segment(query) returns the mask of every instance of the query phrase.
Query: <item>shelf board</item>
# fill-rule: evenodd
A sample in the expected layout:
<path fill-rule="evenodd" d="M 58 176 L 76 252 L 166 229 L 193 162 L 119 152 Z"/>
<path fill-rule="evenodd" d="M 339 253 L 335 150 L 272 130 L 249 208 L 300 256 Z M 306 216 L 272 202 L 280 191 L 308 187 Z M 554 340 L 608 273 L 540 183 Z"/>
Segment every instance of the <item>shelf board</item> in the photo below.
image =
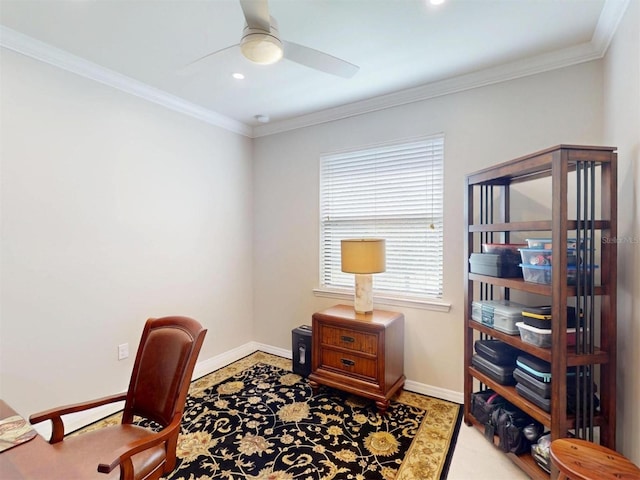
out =
<path fill-rule="evenodd" d="M 481 382 L 488 386 L 494 391 L 535 419 L 547 427 L 551 427 L 551 414 L 542 410 L 531 402 L 520 396 L 517 392 L 514 386 L 509 386 L 501 385 L 473 367 L 469 367 L 469 373 Z"/>
<path fill-rule="evenodd" d="M 535 231 L 552 231 L 552 224 L 551 220 L 539 220 L 537 221 L 528 221 L 484 224 L 473 224 L 468 226 L 468 232 L 502 232 Z M 586 222 L 586 228 L 593 228 L 597 230 L 602 230 L 610 228 L 610 222 L 605 220 L 597 220 L 593 222 Z M 567 220 L 567 230 L 575 230 L 579 227 L 584 227 L 585 222 L 578 222 L 574 220 Z"/>
<path fill-rule="evenodd" d="M 550 477 L 550 475 L 540 467 L 538 466 L 533 457 L 530 454 L 516 455 L 508 452 L 507 457 L 527 474 L 531 478 L 537 480 L 548 480 Z"/>
<path fill-rule="evenodd" d="M 569 162 L 567 167 L 569 171 L 575 170 L 575 161 L 588 161 L 595 164 L 611 163 L 616 154 L 612 155 L 616 148 L 612 147 L 579 146 L 562 144 L 490 167 L 478 171 L 472 174 L 467 175 L 467 181 L 469 185 L 491 184 L 496 185 L 508 184 L 527 181 L 537 178 L 548 177 L 552 175 L 552 167 L 554 163 L 561 161 Z M 562 151 L 566 152 L 566 160 L 560 156 L 553 155 Z"/>
<path fill-rule="evenodd" d="M 531 478 L 537 480 L 549 480 L 550 476 L 540 467 L 536 463 L 532 456 L 528 453 L 517 455 L 509 453 L 510 454 L 506 454 L 509 459 L 520 468 Z M 484 434 L 484 426 L 479 423 L 472 416 L 472 426 Z M 494 447 L 497 448 L 497 435 L 494 438 Z"/>
<path fill-rule="evenodd" d="M 499 384 L 472 366 L 469 366 L 468 373 L 514 405 L 547 427 L 551 427 L 551 414 L 541 409 L 536 405 L 518 394 L 514 386 L 508 386 Z M 599 413 L 594 414 L 594 426 L 600 427 L 606 424 L 606 419 Z M 575 415 L 567 414 L 567 429 L 575 428 Z"/>
<path fill-rule="evenodd" d="M 472 273 L 468 273 L 468 278 L 469 280 L 481 282 L 501 287 L 510 288 L 517 290 L 541 295 L 550 296 L 552 295 L 552 287 L 548 284 L 539 284 L 531 282 L 527 282 L 522 278 L 510 278 L 496 277 Z M 601 295 L 605 294 L 605 288 L 602 286 L 594 286 L 594 295 Z M 572 286 L 567 286 L 567 296 L 576 296 L 576 288 Z"/>
<path fill-rule="evenodd" d="M 469 328 L 479 331 L 501 341 L 546 361 L 550 363 L 552 358 L 551 349 L 538 347 L 534 345 L 523 342 L 519 335 L 510 335 L 496 330 L 473 320 L 469 320 Z M 596 364 L 606 364 L 609 360 L 609 356 L 606 351 L 596 348 L 594 354 L 576 354 L 574 349 L 568 345 L 566 354 L 567 358 L 567 366 L 589 365 Z"/>

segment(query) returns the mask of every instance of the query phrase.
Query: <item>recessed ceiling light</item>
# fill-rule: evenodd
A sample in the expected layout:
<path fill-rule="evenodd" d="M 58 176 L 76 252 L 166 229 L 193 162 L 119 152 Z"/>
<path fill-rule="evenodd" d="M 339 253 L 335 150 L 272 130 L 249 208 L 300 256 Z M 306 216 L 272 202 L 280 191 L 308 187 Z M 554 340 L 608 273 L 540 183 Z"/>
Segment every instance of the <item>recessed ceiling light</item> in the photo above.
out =
<path fill-rule="evenodd" d="M 429 0 L 430 4 L 433 5 L 440 5 L 444 3 L 446 1 L 444 0 Z"/>
<path fill-rule="evenodd" d="M 245 78 L 244 74 L 237 72 L 232 74 L 233 78 L 238 79 L 236 80 L 241 80 Z"/>

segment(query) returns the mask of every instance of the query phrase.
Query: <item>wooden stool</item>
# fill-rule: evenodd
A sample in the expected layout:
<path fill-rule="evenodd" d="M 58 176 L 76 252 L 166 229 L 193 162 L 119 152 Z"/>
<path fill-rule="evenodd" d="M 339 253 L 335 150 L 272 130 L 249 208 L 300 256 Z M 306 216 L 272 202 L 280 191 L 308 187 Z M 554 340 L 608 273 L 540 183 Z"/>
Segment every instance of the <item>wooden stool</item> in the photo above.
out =
<path fill-rule="evenodd" d="M 552 463 L 561 471 L 557 480 L 563 480 L 567 479 L 576 480 L 640 480 L 640 468 L 623 456 L 608 448 L 580 439 L 563 438 L 552 442 L 550 448 L 550 456 Z"/>

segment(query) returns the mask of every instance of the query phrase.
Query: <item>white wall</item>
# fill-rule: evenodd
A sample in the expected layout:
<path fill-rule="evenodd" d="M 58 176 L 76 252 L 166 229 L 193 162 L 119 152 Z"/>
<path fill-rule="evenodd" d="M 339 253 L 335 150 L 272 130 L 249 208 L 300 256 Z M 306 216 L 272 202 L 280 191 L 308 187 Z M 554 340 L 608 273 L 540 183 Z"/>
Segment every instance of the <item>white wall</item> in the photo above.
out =
<path fill-rule="evenodd" d="M 0 349 L 0 396 L 25 416 L 45 408 L 125 390 L 142 327 L 147 317 L 177 314 L 196 317 L 210 330 L 199 358 L 207 359 L 252 340 L 252 176 L 250 139 L 219 129 L 78 76 L 3 49 L 1 59 L 1 199 L 2 217 Z M 125 361 L 117 361 L 117 344 L 129 342 L 131 356 Z"/>
<path fill-rule="evenodd" d="M 640 359 L 640 197 L 638 193 L 640 185 L 640 2 L 631 1 L 604 60 L 604 136 L 607 143 L 618 147 L 618 192 L 619 212 L 618 235 L 621 241 L 618 245 L 618 392 L 618 424 L 617 447 L 637 464 L 640 464 L 640 376 L 638 369 Z"/>
<path fill-rule="evenodd" d="M 407 308 L 376 306 L 405 312 L 405 373 L 410 380 L 454 392 L 463 391 L 463 269 L 467 263 L 462 254 L 464 219 L 463 209 L 464 175 L 474 170 L 561 143 L 600 144 L 602 139 L 602 78 L 600 62 L 591 62 L 573 67 L 303 129 L 256 139 L 254 152 L 255 164 L 254 182 L 255 332 L 257 341 L 290 349 L 290 330 L 300 324 L 309 323 L 313 312 L 339 302 L 331 299 L 314 297 L 312 289 L 318 286 L 318 243 L 319 239 L 318 198 L 318 161 L 321 153 L 439 132 L 445 132 L 445 244 L 444 299 L 453 305 L 449 313 Z"/>

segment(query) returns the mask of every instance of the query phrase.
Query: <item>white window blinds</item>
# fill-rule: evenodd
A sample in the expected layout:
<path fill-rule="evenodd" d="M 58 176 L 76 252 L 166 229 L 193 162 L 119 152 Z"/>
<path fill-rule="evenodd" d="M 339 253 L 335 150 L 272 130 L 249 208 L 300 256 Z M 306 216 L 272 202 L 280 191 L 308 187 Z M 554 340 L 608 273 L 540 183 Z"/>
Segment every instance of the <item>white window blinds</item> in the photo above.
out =
<path fill-rule="evenodd" d="M 340 239 L 373 237 L 386 239 L 386 272 L 374 275 L 374 290 L 432 298 L 442 298 L 443 268 L 443 165 L 444 136 L 437 136 L 410 142 L 376 147 L 358 151 L 321 156 L 320 214 L 321 224 L 321 286 L 326 287 L 353 287 L 355 276 L 340 272 Z"/>

